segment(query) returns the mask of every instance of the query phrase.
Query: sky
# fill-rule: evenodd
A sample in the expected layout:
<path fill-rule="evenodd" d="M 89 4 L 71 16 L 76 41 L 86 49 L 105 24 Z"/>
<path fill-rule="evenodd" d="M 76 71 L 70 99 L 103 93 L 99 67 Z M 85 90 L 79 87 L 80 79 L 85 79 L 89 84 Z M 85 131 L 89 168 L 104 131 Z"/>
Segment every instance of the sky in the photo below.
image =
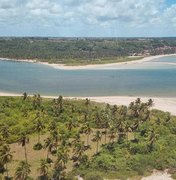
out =
<path fill-rule="evenodd" d="M 19 36 L 66 37 L 171 37 L 176 36 L 176 0 L 0 0 L 0 36 Z"/>

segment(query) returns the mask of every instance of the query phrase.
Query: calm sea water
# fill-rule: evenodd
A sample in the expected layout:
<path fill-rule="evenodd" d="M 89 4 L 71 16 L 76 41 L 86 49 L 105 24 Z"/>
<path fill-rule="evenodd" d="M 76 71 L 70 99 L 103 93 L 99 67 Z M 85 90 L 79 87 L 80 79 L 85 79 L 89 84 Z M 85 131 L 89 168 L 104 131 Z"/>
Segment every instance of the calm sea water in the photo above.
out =
<path fill-rule="evenodd" d="M 121 65 L 119 69 L 97 70 L 74 70 L 72 71 L 55 69 L 51 67 L 39 64 L 31 63 L 24 63 L 4 61 L 0 61 L 0 92 L 6 92 L 21 93 L 26 92 L 30 94 L 39 93 L 43 95 L 50 95 L 79 96 L 98 96 L 123 95 L 134 96 L 138 95 L 145 96 L 159 96 L 176 97 L 176 57 L 166 57 L 164 58 L 157 59 L 152 62 L 147 62 L 143 64 L 129 65 Z"/>

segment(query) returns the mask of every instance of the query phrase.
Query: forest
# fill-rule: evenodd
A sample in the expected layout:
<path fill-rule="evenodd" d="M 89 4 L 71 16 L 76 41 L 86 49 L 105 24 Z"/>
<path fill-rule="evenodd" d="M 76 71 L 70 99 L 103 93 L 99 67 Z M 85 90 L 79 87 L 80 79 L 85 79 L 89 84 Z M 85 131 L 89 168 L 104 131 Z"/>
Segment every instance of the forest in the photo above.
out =
<path fill-rule="evenodd" d="M 48 38 L 26 37 L 22 38 L 12 37 L 0 37 L 0 58 L 23 59 L 34 59 L 38 61 L 43 61 L 51 63 L 63 63 L 68 65 L 87 64 L 93 64 L 117 62 L 128 61 L 141 58 L 145 56 L 167 54 L 172 54 L 176 53 L 176 38 Z M 129 58 L 131 55 L 133 59 Z"/>
<path fill-rule="evenodd" d="M 171 173 L 173 178 L 176 178 L 176 117 L 168 113 L 153 109 L 153 100 L 150 99 L 146 102 L 141 102 L 140 97 L 126 106 L 119 106 L 93 102 L 88 99 L 83 100 L 69 99 L 64 99 L 61 95 L 56 99 L 44 99 L 38 94 L 29 97 L 26 92 L 20 97 L 0 97 L 0 179 L 11 180 L 30 180 L 34 179 L 43 180 L 76 180 L 78 175 L 87 180 L 103 180 L 104 178 L 113 179 L 127 179 L 130 177 L 136 179 L 151 174 L 153 169 L 162 170 L 168 169 L 169 173 Z"/>

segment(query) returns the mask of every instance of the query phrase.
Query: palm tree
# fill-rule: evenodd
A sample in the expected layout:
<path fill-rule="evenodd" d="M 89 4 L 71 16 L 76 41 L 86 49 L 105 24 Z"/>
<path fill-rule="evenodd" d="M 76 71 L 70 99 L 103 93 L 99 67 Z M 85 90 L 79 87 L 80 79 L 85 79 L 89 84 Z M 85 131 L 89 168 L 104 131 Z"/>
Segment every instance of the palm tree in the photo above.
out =
<path fill-rule="evenodd" d="M 93 139 L 91 140 L 97 143 L 96 151 L 96 155 L 99 151 L 99 141 L 101 141 L 102 136 L 100 131 L 98 129 L 95 134 Z"/>
<path fill-rule="evenodd" d="M 63 110 L 63 98 L 64 97 L 60 96 L 59 97 L 57 100 L 57 102 L 59 106 L 60 112 L 64 111 Z"/>
<path fill-rule="evenodd" d="M 58 150 L 57 151 L 57 161 L 60 162 L 63 167 L 65 167 L 65 166 L 67 163 L 69 159 L 69 150 L 67 146 L 59 146 Z"/>
<path fill-rule="evenodd" d="M 87 149 L 85 146 L 83 141 L 80 142 L 80 141 L 76 143 L 75 143 L 73 147 L 73 157 L 72 158 L 73 162 L 78 162 L 74 165 L 79 165 L 83 157 L 84 153 Z"/>
<path fill-rule="evenodd" d="M 66 173 L 64 172 L 65 168 L 66 167 L 63 167 L 60 161 L 56 161 L 54 165 L 54 169 L 52 177 L 53 180 L 65 180 Z"/>
<path fill-rule="evenodd" d="M 102 135 L 104 135 L 104 142 L 106 145 L 107 139 L 107 133 L 108 135 L 107 129 L 109 128 L 110 120 L 111 122 L 110 112 L 109 105 L 107 105 L 105 112 L 103 114 L 103 119 L 102 117 L 103 122 L 102 123 L 102 127 L 105 129 L 102 131 Z"/>
<path fill-rule="evenodd" d="M 41 94 L 37 94 L 37 106 L 40 107 L 41 105 L 42 99 L 40 95 Z"/>
<path fill-rule="evenodd" d="M 78 142 L 80 142 L 80 133 L 78 132 L 74 137 L 73 141 L 70 143 L 73 145 L 77 143 Z"/>
<path fill-rule="evenodd" d="M 87 136 L 87 146 L 89 146 L 89 138 L 91 133 L 93 132 L 91 127 L 90 124 L 91 123 L 85 123 L 85 124 L 82 128 L 82 132 L 86 134 Z"/>
<path fill-rule="evenodd" d="M 102 121 L 101 117 L 102 115 L 100 109 L 99 110 L 96 106 L 94 110 L 95 112 L 94 116 L 95 118 L 95 123 L 98 128 L 102 127 L 101 126 Z"/>
<path fill-rule="evenodd" d="M 66 168 L 66 163 L 68 162 L 69 158 L 69 149 L 66 147 L 61 146 L 58 148 L 57 155 L 57 159 L 54 165 L 54 172 L 53 177 L 54 179 L 58 179 L 60 180 L 65 179 L 65 175 L 66 175 L 64 171 Z"/>
<path fill-rule="evenodd" d="M 111 126 L 108 133 L 109 135 L 109 143 L 113 143 L 116 136 L 117 130 L 115 127 Z"/>
<path fill-rule="evenodd" d="M 25 101 L 27 98 L 27 93 L 25 91 L 23 94 L 23 100 Z"/>
<path fill-rule="evenodd" d="M 167 115 L 165 119 L 165 121 L 166 123 L 170 122 L 171 118 L 171 117 L 170 113 L 167 113 Z"/>
<path fill-rule="evenodd" d="M 26 179 L 30 173 L 31 172 L 30 167 L 30 166 L 27 162 L 23 161 L 20 161 L 19 165 L 16 170 L 15 175 L 15 180 L 26 180 Z"/>
<path fill-rule="evenodd" d="M 41 103 L 42 99 L 40 95 L 41 94 L 36 94 L 38 95 L 34 94 L 32 104 L 33 102 L 33 107 L 35 110 L 41 106 Z"/>
<path fill-rule="evenodd" d="M 69 119 L 66 123 L 66 126 L 69 132 L 70 131 L 74 128 L 79 126 L 78 125 L 78 124 L 76 119 L 74 118 Z"/>
<path fill-rule="evenodd" d="M 55 99 L 53 101 L 53 105 L 52 109 L 54 113 L 55 116 L 57 117 L 59 114 L 59 107 Z"/>
<path fill-rule="evenodd" d="M 64 97 L 60 96 L 58 98 L 53 100 L 53 111 L 56 117 L 60 114 L 58 113 L 61 113 L 63 110 L 63 98 Z"/>
<path fill-rule="evenodd" d="M 43 159 L 41 159 L 40 162 L 40 168 L 39 166 L 38 170 L 40 173 L 40 174 L 43 178 L 47 178 L 48 174 L 49 165 L 48 164 L 47 160 Z"/>
<path fill-rule="evenodd" d="M 7 179 L 9 175 L 8 174 L 8 163 L 11 162 L 12 158 L 12 154 L 11 154 L 9 145 L 5 144 L 0 148 L 0 163 L 1 161 L 2 165 L 5 165 L 6 169 L 7 177 Z"/>
<path fill-rule="evenodd" d="M 37 107 L 37 96 L 38 95 L 34 94 L 32 103 L 33 105 L 33 107 L 36 111 Z"/>
<path fill-rule="evenodd" d="M 1 134 L 5 141 L 6 140 L 8 139 L 10 135 L 9 126 L 6 126 L 6 125 L 2 127 L 1 130 Z"/>
<path fill-rule="evenodd" d="M 148 107 L 152 107 L 154 105 L 154 101 L 151 99 L 149 99 L 147 103 Z"/>
<path fill-rule="evenodd" d="M 52 137 L 48 137 L 48 138 L 44 140 L 44 143 L 43 148 L 46 149 L 47 149 L 47 155 L 46 159 L 48 162 L 49 158 L 49 154 L 52 152 L 53 148 L 55 151 L 56 147 L 56 143 L 55 143 L 53 138 Z"/>
<path fill-rule="evenodd" d="M 89 119 L 88 120 L 89 114 L 90 113 L 86 110 L 83 111 L 84 116 L 83 123 L 87 123 Z"/>
<path fill-rule="evenodd" d="M 34 121 L 34 129 L 38 134 L 38 144 L 40 144 L 40 134 L 45 127 L 43 123 L 40 119 L 37 119 L 35 123 Z"/>
<path fill-rule="evenodd" d="M 85 104 L 87 110 L 88 110 L 90 105 L 90 100 L 87 98 L 86 97 Z"/>
<path fill-rule="evenodd" d="M 52 140 L 53 141 L 54 141 L 56 146 L 57 146 L 59 139 L 59 135 L 58 131 L 57 124 L 55 121 L 51 121 L 50 125 L 49 123 L 48 131 L 50 132 L 50 136 Z"/>
<path fill-rule="evenodd" d="M 126 134 L 126 124 L 125 119 L 120 118 L 118 119 L 117 120 L 117 121 L 115 125 L 116 129 L 117 127 L 118 133 L 118 142 L 121 143 L 122 142 L 124 137 Z"/>
<path fill-rule="evenodd" d="M 114 105 L 111 110 L 112 118 L 115 118 L 117 113 L 118 109 L 117 105 Z"/>
<path fill-rule="evenodd" d="M 26 165 L 28 163 L 27 158 L 27 153 L 26 144 L 30 143 L 29 142 L 29 139 L 27 135 L 23 133 L 22 133 L 18 141 L 19 145 L 23 145 L 21 146 L 24 147 L 25 157 Z"/>
<path fill-rule="evenodd" d="M 148 145 L 149 151 L 150 152 L 153 150 L 154 144 L 157 139 L 159 135 L 160 134 L 157 134 L 154 130 L 150 130 L 147 134 L 148 141 Z"/>
<path fill-rule="evenodd" d="M 141 99 L 139 98 L 137 98 L 135 102 L 135 104 L 140 104 L 141 103 Z"/>
<path fill-rule="evenodd" d="M 59 137 L 60 139 L 60 143 L 63 147 L 67 146 L 71 146 L 71 143 L 69 141 L 69 133 L 68 135 L 67 131 L 63 130 L 63 132 L 62 130 Z"/>

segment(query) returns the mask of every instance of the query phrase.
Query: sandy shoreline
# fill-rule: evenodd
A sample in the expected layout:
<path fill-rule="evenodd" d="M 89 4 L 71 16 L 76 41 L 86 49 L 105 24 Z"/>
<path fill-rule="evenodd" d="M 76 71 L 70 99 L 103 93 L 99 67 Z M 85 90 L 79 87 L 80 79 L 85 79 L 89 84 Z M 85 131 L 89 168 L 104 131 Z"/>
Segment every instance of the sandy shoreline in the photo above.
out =
<path fill-rule="evenodd" d="M 26 62 L 33 63 L 37 63 L 37 60 L 27 59 L 16 59 L 4 58 L 0 58 L 0 60 L 7 61 L 21 62 Z"/>
<path fill-rule="evenodd" d="M 153 108 L 155 109 L 162 110 L 162 111 L 171 113 L 172 115 L 176 115 L 176 98 L 166 97 L 140 97 L 120 96 L 103 96 L 101 97 L 88 97 L 91 100 L 96 102 L 107 103 L 111 104 L 112 105 L 129 105 L 130 103 L 130 102 L 134 101 L 138 98 L 141 98 L 142 102 L 147 102 L 150 98 L 154 101 L 154 105 Z M 73 99 L 85 99 L 86 97 L 77 97 Z"/>
<path fill-rule="evenodd" d="M 35 60 L 13 60 L 16 61 L 34 63 L 39 63 L 45 65 L 50 66 L 57 69 L 69 70 L 88 69 L 99 69 L 105 68 L 105 69 L 109 66 L 113 67 L 113 66 L 117 65 L 116 66 L 124 64 L 136 64 L 143 63 L 149 61 L 151 61 L 158 58 L 170 56 L 176 56 L 176 54 L 172 54 L 168 55 L 162 55 L 146 57 L 140 60 L 136 60 L 127 62 L 116 63 L 108 64 L 95 65 L 77 66 L 66 66 L 62 64 L 51 64 L 44 62 L 39 62 Z M 176 115 L 176 97 L 172 98 L 168 97 L 142 97 L 138 96 L 140 97 L 142 101 L 146 101 L 151 98 L 152 99 L 154 100 L 154 108 L 164 111 L 170 112 L 171 114 Z M 100 97 L 88 97 L 90 100 L 98 102 L 103 102 L 108 103 L 112 105 L 116 104 L 119 105 L 127 105 L 139 97 L 127 96 L 104 96 Z M 23 96 L 20 94 L 12 93 L 0 92 L 0 96 Z M 65 98 L 76 99 L 84 99 L 87 97 L 67 97 Z M 42 97 L 49 98 L 56 98 L 58 97 L 52 96 L 44 96 Z M 1 58 L 0 59 L 3 60 L 9 60 L 11 61 L 13 59 Z"/>
<path fill-rule="evenodd" d="M 145 57 L 144 58 L 139 60 L 135 60 L 124 62 L 115 63 L 101 64 L 88 65 L 78 66 L 67 66 L 63 64 L 50 64 L 46 62 L 39 62 L 40 64 L 47 65 L 56 69 L 67 70 L 80 70 L 93 69 L 91 70 L 96 69 L 94 70 L 99 69 L 114 69 L 115 65 L 117 67 L 120 65 L 138 64 L 140 64 L 146 62 L 151 61 L 155 59 L 161 58 L 163 57 L 176 56 L 176 54 L 170 54 L 168 55 L 161 55 Z"/>
<path fill-rule="evenodd" d="M 130 102 L 134 101 L 139 97 L 135 96 L 101 96 L 99 97 L 65 97 L 63 98 L 70 99 L 85 99 L 87 98 L 91 100 L 92 101 L 103 103 L 108 103 L 112 105 L 129 105 L 130 103 Z M 154 105 L 153 108 L 156 109 L 171 113 L 172 115 L 176 115 L 176 97 L 141 97 L 139 96 L 143 102 L 147 102 L 150 98 L 154 101 Z M 12 93 L 0 92 L 0 96 L 22 96 L 22 94 Z M 44 98 L 58 98 L 58 96 L 41 96 Z"/>
<path fill-rule="evenodd" d="M 0 60 L 10 61 L 23 62 L 36 63 L 49 66 L 55 68 L 55 69 L 68 70 L 76 70 L 93 69 L 114 69 L 115 65 L 117 67 L 120 65 L 138 64 L 141 64 L 145 62 L 151 61 L 155 59 L 161 58 L 163 57 L 176 56 L 176 54 L 169 54 L 165 55 L 160 55 L 144 57 L 144 58 L 139 60 L 135 60 L 124 62 L 115 63 L 101 64 L 88 65 L 76 66 L 67 66 L 63 64 L 51 64 L 47 62 L 43 62 L 35 60 L 25 59 L 16 59 L 4 58 L 0 58 Z"/>

